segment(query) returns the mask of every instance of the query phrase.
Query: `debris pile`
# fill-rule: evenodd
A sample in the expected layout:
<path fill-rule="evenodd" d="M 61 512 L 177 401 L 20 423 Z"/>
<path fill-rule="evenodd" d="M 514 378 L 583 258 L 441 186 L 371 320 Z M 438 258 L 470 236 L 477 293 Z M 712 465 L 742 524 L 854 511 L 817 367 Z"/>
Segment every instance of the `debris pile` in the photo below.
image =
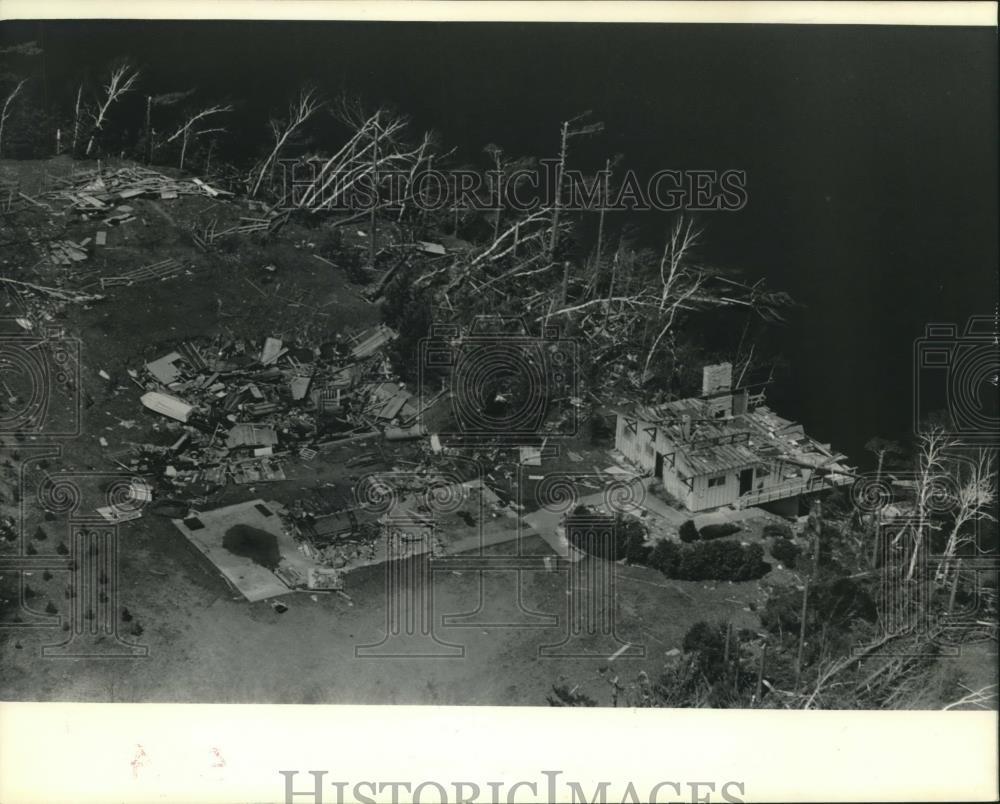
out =
<path fill-rule="evenodd" d="M 214 188 L 197 178 L 189 180 L 174 179 L 151 169 L 134 166 L 109 171 L 97 169 L 92 171 L 78 172 L 67 178 L 57 179 L 63 186 L 48 193 L 49 198 L 69 202 L 69 209 L 83 213 L 103 212 L 117 209 L 117 213 L 106 218 L 104 222 L 121 223 L 128 219 L 132 211 L 130 207 L 120 207 L 117 202 L 138 197 L 158 197 L 162 199 L 175 199 L 182 195 L 202 195 L 214 198 L 233 194 L 226 191 Z"/>
<path fill-rule="evenodd" d="M 146 363 L 141 370 L 128 370 L 132 380 L 142 391 L 140 403 L 160 418 L 153 429 L 164 434 L 163 443 L 139 445 L 121 464 L 136 470 L 156 472 L 175 492 L 202 495 L 228 483 L 249 484 L 286 479 L 282 464 L 291 455 L 308 461 L 330 446 L 376 436 L 415 438 L 420 431 L 412 425 L 419 411 L 418 399 L 393 377 L 382 351 L 397 336 L 393 330 L 381 325 L 350 336 L 341 336 L 320 345 L 289 343 L 270 335 L 257 344 L 242 339 L 218 340 L 209 343 L 183 342 L 175 350 Z"/>

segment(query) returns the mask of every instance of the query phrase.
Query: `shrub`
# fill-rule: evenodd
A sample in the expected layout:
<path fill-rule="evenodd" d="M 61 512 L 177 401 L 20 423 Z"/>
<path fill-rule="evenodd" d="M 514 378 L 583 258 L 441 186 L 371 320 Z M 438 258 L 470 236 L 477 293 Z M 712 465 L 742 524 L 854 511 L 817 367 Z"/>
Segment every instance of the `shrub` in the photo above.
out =
<path fill-rule="evenodd" d="M 38 541 L 44 541 L 47 539 L 47 535 L 44 529 L 39 526 L 36 530 L 34 535 L 34 539 Z"/>
<path fill-rule="evenodd" d="M 761 623 L 764 628 L 773 634 L 788 633 L 796 635 L 800 632 L 801 621 L 802 592 L 794 589 L 785 589 L 775 592 L 768 598 L 760 614 Z"/>
<path fill-rule="evenodd" d="M 699 533 L 701 540 L 710 540 L 728 536 L 738 532 L 742 529 L 739 526 L 732 523 L 715 524 L 708 525 L 700 529 Z"/>
<path fill-rule="evenodd" d="M 789 568 L 794 568 L 798 557 L 801 553 L 801 549 L 796 543 L 789 539 L 784 537 L 777 537 L 772 541 L 770 551 L 772 556 L 777 560 Z"/>
<path fill-rule="evenodd" d="M 649 566 L 660 571 L 668 577 L 676 577 L 677 570 L 680 562 L 681 554 L 681 546 L 669 540 L 660 540 L 653 548 L 648 560 Z"/>
<path fill-rule="evenodd" d="M 627 562 L 631 564 L 644 565 L 648 564 L 652 549 L 645 544 L 648 536 L 646 527 L 640 522 L 631 518 L 620 517 L 617 526 L 620 532 L 620 543 L 623 543 L 623 555 Z"/>
<path fill-rule="evenodd" d="M 565 525 L 568 540 L 576 547 L 589 554 L 610 560 L 618 560 L 622 558 L 633 564 L 647 564 L 651 549 L 644 545 L 647 535 L 646 527 L 636 519 L 619 515 L 615 517 L 591 511 L 582 505 L 566 517 Z"/>
<path fill-rule="evenodd" d="M 682 542 L 691 543 L 699 540 L 699 533 L 694 523 L 694 521 L 689 519 L 682 523 L 679 529 L 679 536 Z"/>
<path fill-rule="evenodd" d="M 784 523 L 768 523 L 762 528 L 763 537 L 771 539 L 782 538 L 791 539 L 794 535 L 790 526 Z"/>
<path fill-rule="evenodd" d="M 855 619 L 873 622 L 877 619 L 877 610 L 875 602 L 869 591 L 855 579 L 842 578 L 829 582 L 810 584 L 807 608 L 807 633 L 825 626 L 830 630 L 831 635 L 837 631 L 849 631 Z M 801 615 L 803 591 L 794 589 L 787 589 L 770 595 L 760 615 L 762 627 L 773 633 L 785 632 L 798 635 L 801 628 Z"/>
<path fill-rule="evenodd" d="M 666 576 L 681 580 L 722 580 L 743 581 L 761 577 L 770 570 L 770 565 L 763 561 L 764 550 L 758 543 L 745 547 L 733 541 L 711 541 L 675 546 L 676 557 L 671 560 L 661 560 L 659 568 Z"/>
<path fill-rule="evenodd" d="M 611 516 L 594 512 L 582 506 L 578 506 L 574 511 L 565 518 L 564 525 L 567 538 L 572 545 L 588 554 L 611 559 L 615 559 L 615 546 L 612 542 L 611 536 L 614 525 L 614 520 Z"/>
<path fill-rule="evenodd" d="M 49 614 L 54 614 L 58 613 L 58 609 L 53 602 L 49 601 L 46 606 L 45 611 Z"/>
<path fill-rule="evenodd" d="M 67 547 L 64 543 L 60 542 L 56 548 L 56 552 L 61 555 L 65 555 L 69 553 L 69 549 Z"/>
<path fill-rule="evenodd" d="M 726 671 L 724 660 L 725 656 L 725 643 L 727 636 L 727 626 L 720 624 L 713 624 L 703 621 L 699 621 L 690 628 L 685 635 L 682 645 L 685 653 L 697 653 L 697 667 L 711 683 L 719 679 Z"/>

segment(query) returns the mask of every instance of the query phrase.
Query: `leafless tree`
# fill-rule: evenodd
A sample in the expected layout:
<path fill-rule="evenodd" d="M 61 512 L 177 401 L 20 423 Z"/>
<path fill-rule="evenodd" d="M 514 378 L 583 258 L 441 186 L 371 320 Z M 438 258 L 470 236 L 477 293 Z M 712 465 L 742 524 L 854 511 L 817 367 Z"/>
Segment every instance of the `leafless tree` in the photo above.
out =
<path fill-rule="evenodd" d="M 967 525 L 978 520 L 996 521 L 991 509 L 997 502 L 997 475 L 995 469 L 995 457 L 993 452 L 985 449 L 979 449 L 974 461 L 967 465 L 957 462 L 953 471 L 958 474 L 955 498 L 956 514 L 947 538 L 943 554 L 944 558 L 940 565 L 936 575 L 937 582 L 946 582 L 953 560 L 961 546 L 973 542 L 975 538 L 964 532 Z"/>
<path fill-rule="evenodd" d="M 167 140 L 167 143 L 171 143 L 179 139 L 181 143 L 179 162 L 179 169 L 183 169 L 185 161 L 187 149 L 190 141 L 206 134 L 222 132 L 227 130 L 223 127 L 198 128 L 210 117 L 232 111 L 232 106 L 213 105 L 190 115 Z"/>
<path fill-rule="evenodd" d="M 918 468 L 916 481 L 915 522 L 905 531 L 897 536 L 897 540 L 907 532 L 911 534 L 911 555 L 906 576 L 907 581 L 913 580 L 920 556 L 925 548 L 931 530 L 937 527 L 933 516 L 935 509 L 941 507 L 942 497 L 948 495 L 952 484 L 949 468 L 949 453 L 955 449 L 957 442 L 942 429 L 934 427 L 921 434 L 919 442 Z"/>
<path fill-rule="evenodd" d="M 274 140 L 274 145 L 270 153 L 255 171 L 256 177 L 253 181 L 252 188 L 250 193 L 251 197 L 256 196 L 265 177 L 273 168 L 279 157 L 282 150 L 295 132 L 302 126 L 318 111 L 323 107 L 324 103 L 312 88 L 303 88 L 294 102 L 289 105 L 287 117 L 283 119 L 270 119 L 270 126 Z"/>
<path fill-rule="evenodd" d="M 72 152 L 75 156 L 77 147 L 79 135 L 81 111 L 83 87 L 82 82 L 78 87 L 74 107 L 73 135 L 72 140 Z"/>
<path fill-rule="evenodd" d="M 549 260 L 553 260 L 558 240 L 560 214 L 562 209 L 562 198 L 563 180 L 568 154 L 569 141 L 573 138 L 597 133 L 603 130 L 603 123 L 598 122 L 590 123 L 583 122 L 591 115 L 589 111 L 561 123 L 561 130 L 559 160 L 556 168 L 555 187 L 555 196 L 552 211 L 552 223 L 547 254 Z"/>
<path fill-rule="evenodd" d="M 338 116 L 353 132 L 347 141 L 331 156 L 314 160 L 317 167 L 314 178 L 305 188 L 295 203 L 301 208 L 316 212 L 333 208 L 358 189 L 372 190 L 377 187 L 379 175 L 387 171 L 406 171 L 410 173 L 430 156 L 427 136 L 417 145 L 410 144 L 404 139 L 408 121 L 383 109 L 365 117 L 358 105 L 341 103 Z"/>
<path fill-rule="evenodd" d="M 155 149 L 155 142 L 156 130 L 153 125 L 153 117 L 152 112 L 153 108 L 159 108 L 175 106 L 191 97 L 196 92 L 195 87 L 188 90 L 164 93 L 157 95 L 147 95 L 146 110 L 146 153 L 147 161 L 152 161 Z"/>
<path fill-rule="evenodd" d="M 111 72 L 107 83 L 104 87 L 104 97 L 98 101 L 92 129 L 85 152 L 89 156 L 92 151 L 97 134 L 103 130 L 110 107 L 124 95 L 133 89 L 140 75 L 139 71 L 133 68 L 127 63 L 114 68 Z"/>
<path fill-rule="evenodd" d="M 865 445 L 865 449 L 875 455 L 877 460 L 876 475 L 876 483 L 880 483 L 881 481 L 886 458 L 891 455 L 900 455 L 902 452 L 900 445 L 894 441 L 878 437 L 872 437 Z"/>
<path fill-rule="evenodd" d="M 15 86 L 11 92 L 7 95 L 0 113 L 0 155 L 2 155 L 3 139 L 4 128 L 10 114 L 10 107 L 12 103 L 19 94 L 29 79 L 23 77 Z"/>
<path fill-rule="evenodd" d="M 645 382 L 648 377 L 650 364 L 662 339 L 673 326 L 678 310 L 701 289 L 705 278 L 703 273 L 691 267 L 689 253 L 697 243 L 701 233 L 693 225 L 691 221 L 679 217 L 665 244 L 659 267 L 661 285 L 658 315 L 664 324 L 648 349 L 641 376 L 641 382 Z"/>

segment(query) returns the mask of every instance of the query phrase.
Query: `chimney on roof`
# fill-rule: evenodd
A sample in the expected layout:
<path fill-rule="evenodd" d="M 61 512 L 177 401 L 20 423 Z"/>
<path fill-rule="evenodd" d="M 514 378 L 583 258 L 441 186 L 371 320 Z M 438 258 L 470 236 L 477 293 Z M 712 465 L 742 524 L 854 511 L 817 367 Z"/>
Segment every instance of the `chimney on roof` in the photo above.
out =
<path fill-rule="evenodd" d="M 702 395 L 705 396 L 719 392 L 732 390 L 732 364 L 728 362 L 717 364 L 703 366 L 703 382 Z"/>

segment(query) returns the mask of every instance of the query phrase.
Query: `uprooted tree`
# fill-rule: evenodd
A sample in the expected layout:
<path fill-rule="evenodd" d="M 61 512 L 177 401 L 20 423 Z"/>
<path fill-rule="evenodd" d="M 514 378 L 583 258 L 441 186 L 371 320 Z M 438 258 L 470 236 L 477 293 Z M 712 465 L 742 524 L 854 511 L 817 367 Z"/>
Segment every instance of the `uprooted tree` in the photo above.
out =
<path fill-rule="evenodd" d="M 357 199 L 362 198 L 371 211 L 382 207 L 378 192 L 380 177 L 385 174 L 412 175 L 432 157 L 433 136 L 428 132 L 415 144 L 408 140 L 408 120 L 383 108 L 367 115 L 359 103 L 342 100 L 334 108 L 334 116 L 351 131 L 347 141 L 330 156 L 314 156 L 308 160 L 313 167 L 311 180 L 303 182 L 303 186 L 291 203 L 298 208 L 314 213 L 355 207 Z M 392 201 L 397 202 L 401 199 L 386 199 L 386 206 Z"/>

